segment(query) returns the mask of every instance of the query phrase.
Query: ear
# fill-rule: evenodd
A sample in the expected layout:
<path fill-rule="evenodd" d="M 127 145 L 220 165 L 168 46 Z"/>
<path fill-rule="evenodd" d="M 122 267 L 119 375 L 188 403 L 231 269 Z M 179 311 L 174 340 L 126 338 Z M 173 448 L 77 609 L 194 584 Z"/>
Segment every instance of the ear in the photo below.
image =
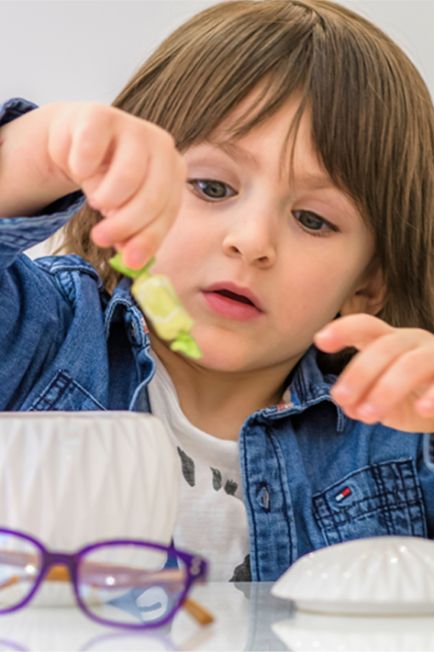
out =
<path fill-rule="evenodd" d="M 382 271 L 377 263 L 373 263 L 369 267 L 362 281 L 358 285 L 356 289 L 344 302 L 340 310 L 340 316 L 357 313 L 367 313 L 375 316 L 381 310 L 384 305 L 386 294 L 386 285 Z"/>

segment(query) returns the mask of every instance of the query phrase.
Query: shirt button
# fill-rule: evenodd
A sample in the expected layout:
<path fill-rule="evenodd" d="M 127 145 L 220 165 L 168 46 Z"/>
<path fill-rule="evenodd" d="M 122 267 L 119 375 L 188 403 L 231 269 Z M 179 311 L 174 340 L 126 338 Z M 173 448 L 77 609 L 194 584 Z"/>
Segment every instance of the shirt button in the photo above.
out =
<path fill-rule="evenodd" d="M 270 512 L 270 493 L 269 488 L 267 483 L 262 483 L 258 485 L 257 497 L 257 501 L 262 508 L 266 512 Z"/>

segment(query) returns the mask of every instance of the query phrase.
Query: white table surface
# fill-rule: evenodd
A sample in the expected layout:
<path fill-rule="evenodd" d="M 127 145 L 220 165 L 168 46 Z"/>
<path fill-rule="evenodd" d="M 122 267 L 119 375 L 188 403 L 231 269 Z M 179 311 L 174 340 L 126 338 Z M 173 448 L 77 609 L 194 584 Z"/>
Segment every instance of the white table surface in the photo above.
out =
<path fill-rule="evenodd" d="M 270 595 L 271 583 L 212 583 L 195 588 L 192 596 L 215 614 L 216 622 L 208 627 L 199 627 L 185 611 L 181 611 L 165 631 L 155 631 L 151 634 L 128 633 L 96 624 L 74 607 L 27 607 L 13 614 L 0 616 L 0 650 L 22 651 L 26 650 L 63 652 L 92 650 L 107 651 L 210 650 L 235 651 L 239 650 L 313 652 L 415 652 L 434 651 L 434 617 L 404 618 L 356 618 L 316 615 L 293 611 L 289 603 L 277 600 Z"/>

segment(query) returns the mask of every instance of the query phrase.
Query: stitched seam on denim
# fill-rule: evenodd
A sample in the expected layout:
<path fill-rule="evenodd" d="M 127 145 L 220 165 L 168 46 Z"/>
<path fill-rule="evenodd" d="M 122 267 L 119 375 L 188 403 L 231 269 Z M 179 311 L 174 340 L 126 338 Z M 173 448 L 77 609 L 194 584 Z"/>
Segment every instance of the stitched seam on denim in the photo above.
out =
<path fill-rule="evenodd" d="M 144 320 L 143 313 L 138 309 L 134 306 L 130 306 L 131 318 L 131 326 L 135 331 L 136 345 L 142 349 L 147 346 L 149 337 L 144 330 Z"/>
<path fill-rule="evenodd" d="M 307 393 L 307 388 L 302 370 L 299 367 L 299 370 L 294 379 L 294 384 L 297 391 L 298 388 L 298 394 L 304 397 Z"/>
<path fill-rule="evenodd" d="M 29 410 L 30 411 L 39 410 L 40 406 L 44 410 L 49 410 L 64 394 L 67 388 L 72 383 L 72 378 L 60 370 L 53 379 L 40 396 L 32 405 Z M 55 399 L 51 401 L 47 399 L 47 395 L 52 391 L 57 389 L 58 391 Z"/>
<path fill-rule="evenodd" d="M 407 481 L 404 477 L 402 471 L 405 469 L 404 465 L 397 465 L 397 470 L 399 477 L 401 483 L 402 489 L 407 500 L 407 505 L 406 512 L 408 521 L 410 525 L 412 534 L 415 534 L 413 524 L 413 520 L 409 508 L 409 504 L 407 488 Z M 410 478 L 415 482 L 414 481 L 414 477 Z M 409 471 L 412 471 L 411 467 Z M 412 477 L 414 475 L 411 473 Z"/>
<path fill-rule="evenodd" d="M 2 234 L 2 238 L 13 238 L 15 243 L 21 239 L 26 241 L 30 239 L 33 241 L 37 238 L 45 238 L 52 234 L 57 229 L 63 226 L 66 220 L 65 214 L 63 213 L 53 213 L 50 217 L 49 222 L 47 216 L 36 216 L 29 218 L 24 216 L 12 217 L 7 217 L 2 220 L 0 230 Z"/>
<path fill-rule="evenodd" d="M 30 411 L 38 410 L 41 405 L 43 410 L 48 410 L 60 400 L 64 396 L 66 391 L 71 387 L 76 388 L 93 403 L 101 409 L 105 411 L 106 409 L 97 399 L 67 373 L 62 370 L 60 370 L 56 375 L 52 382 L 48 386 L 41 395 L 32 405 L 29 410 Z M 50 401 L 45 397 L 54 389 L 58 391 L 54 400 Z"/>
<path fill-rule="evenodd" d="M 323 529 L 323 524 L 326 522 L 331 521 L 335 532 L 338 533 L 339 528 L 339 524 L 335 519 L 335 514 L 331 507 L 329 503 L 323 495 L 316 500 L 313 500 L 314 510 L 314 514 L 316 519 Z M 328 512 L 328 516 L 322 516 L 319 511 L 317 507 L 317 503 L 321 503 L 323 509 L 324 509 Z M 330 541 L 327 539 L 328 543 Z"/>
<path fill-rule="evenodd" d="M 371 496 L 353 502 L 347 507 L 339 505 L 339 510 L 332 510 L 330 500 L 325 497 L 335 491 L 350 479 L 355 478 L 360 474 L 364 475 L 374 467 L 382 469 L 386 469 L 391 466 L 411 470 L 414 488 L 416 492 L 416 498 L 409 498 L 408 490 L 406 493 L 407 501 L 397 500 L 396 492 L 386 490 L 384 495 L 388 504 L 388 510 L 390 515 L 401 510 L 404 504 L 407 510 L 411 507 L 415 507 L 422 516 L 422 529 L 426 532 L 426 522 L 425 511 L 422 494 L 415 475 L 414 462 L 408 458 L 399 458 L 393 462 L 388 461 L 366 466 L 351 472 L 337 482 L 329 486 L 324 491 L 316 493 L 312 498 L 314 515 L 326 541 L 331 543 L 329 534 L 332 538 L 342 540 L 340 533 L 341 528 L 353 521 L 361 522 L 382 511 L 381 507 L 369 508 L 369 502 L 380 500 L 378 495 Z M 365 513 L 355 515 L 351 513 L 356 507 L 363 507 L 365 503 Z"/>
<path fill-rule="evenodd" d="M 332 510 L 333 514 L 337 515 L 350 513 L 356 510 L 354 508 L 364 509 L 365 513 L 369 513 L 371 511 L 386 507 L 395 509 L 397 505 L 405 504 L 403 500 L 397 500 L 394 493 L 389 491 L 382 495 L 385 496 L 387 501 L 386 503 L 382 502 L 380 494 L 373 494 L 368 497 L 352 502 L 351 505 L 339 507 L 340 509 Z M 407 500 L 409 504 L 417 504 L 419 500 L 418 496 L 417 498 Z M 369 508 L 369 503 L 374 502 L 380 503 L 379 507 Z M 325 501 L 330 510 L 331 509 L 328 503 L 330 501 Z M 324 516 L 319 515 L 319 518 L 324 518 Z M 391 500 L 386 498 L 390 495 Z"/>
<path fill-rule="evenodd" d="M 55 255 L 47 255 L 38 260 L 38 264 L 49 271 L 66 270 L 78 270 L 83 269 L 91 271 L 96 274 L 96 272 L 92 265 L 76 254 L 65 254 Z"/>
<path fill-rule="evenodd" d="M 264 412 L 267 410 L 273 410 L 272 414 L 268 415 L 274 418 L 276 415 L 279 418 L 289 413 L 292 414 L 298 414 L 302 413 L 305 409 L 313 406 L 318 404 L 324 400 L 327 400 L 332 403 L 330 395 L 326 393 L 324 393 L 313 399 L 308 400 L 300 405 L 296 405 L 289 407 L 284 410 L 277 411 L 275 407 L 269 408 L 265 408 Z"/>
<path fill-rule="evenodd" d="M 98 406 L 103 410 L 105 411 L 106 409 L 96 398 L 77 381 L 72 378 L 71 379 L 71 383 L 70 383 L 73 387 L 78 389 L 97 406 Z"/>
<path fill-rule="evenodd" d="M 277 449 L 276 444 L 273 440 L 273 435 L 270 429 L 266 427 L 266 432 L 275 454 L 277 460 L 279 471 L 279 477 L 281 489 L 282 497 L 285 509 L 285 514 L 288 515 L 288 506 L 285 495 L 282 477 L 282 467 Z M 290 549 L 290 559 L 293 560 L 293 547 L 291 535 L 291 524 L 287 522 L 286 524 L 287 526 L 288 537 Z"/>
<path fill-rule="evenodd" d="M 321 502 L 322 512 L 316 509 L 315 513 L 321 522 L 326 521 L 330 518 L 335 525 L 337 521 L 343 522 L 348 522 L 355 518 L 361 518 L 368 514 L 377 512 L 383 507 L 384 510 L 384 504 L 381 500 L 382 495 L 377 493 L 353 502 L 347 506 L 339 506 L 339 509 L 331 510 L 328 500 L 321 495 L 319 498 L 315 498 L 316 503 Z M 420 504 L 421 498 L 420 492 L 417 493 L 415 498 L 409 498 L 407 492 L 407 502 L 397 499 L 394 491 L 387 491 L 383 494 L 386 499 L 386 505 L 388 510 L 395 510 L 405 504 L 412 506 L 416 506 Z M 380 502 L 380 507 L 368 507 L 371 502 Z M 364 510 L 364 513 L 354 514 L 357 509 Z M 324 508 L 327 509 L 328 514 L 324 514 Z M 333 518 L 335 515 L 337 520 Z"/>
<path fill-rule="evenodd" d="M 55 279 L 60 290 L 67 300 L 73 305 L 74 305 L 76 298 L 76 290 L 74 280 L 70 271 L 61 271 L 56 274 Z"/>
<path fill-rule="evenodd" d="M 391 521 L 391 518 L 389 510 L 389 501 L 387 496 L 387 492 L 383 477 L 382 471 L 384 471 L 384 467 L 380 467 L 376 465 L 372 467 L 372 476 L 374 481 L 377 486 L 378 490 L 378 498 L 380 502 L 380 506 L 383 507 L 385 522 L 388 534 L 391 534 L 393 525 Z M 394 464 L 387 468 L 395 468 Z"/>
<path fill-rule="evenodd" d="M 422 528 L 426 536 L 426 516 L 422 493 L 417 478 L 417 474 L 412 461 L 407 462 L 409 463 L 399 465 L 398 470 L 403 487 L 404 494 L 407 498 L 407 511 L 412 530 L 412 534 L 417 535 L 417 534 L 414 528 L 414 521 L 412 513 L 410 511 L 410 507 L 414 507 L 417 509 L 419 518 L 422 524 Z M 412 487 L 416 492 L 418 500 L 414 500 L 408 499 L 407 483 L 412 482 Z M 403 472 L 406 471 L 410 476 L 410 478 L 404 477 Z"/>
<path fill-rule="evenodd" d="M 373 493 L 367 497 L 352 501 L 351 504 L 347 506 L 340 504 L 337 510 L 332 510 L 336 513 L 339 513 L 351 511 L 355 507 L 363 507 L 363 505 L 372 501 L 380 502 L 383 507 L 388 505 L 394 506 L 402 501 L 397 501 L 394 491 L 387 490 L 383 493 L 379 492 L 377 493 Z M 409 502 L 415 502 L 419 498 L 409 498 Z M 386 499 L 387 503 L 382 503 L 381 499 L 383 497 Z"/>
<path fill-rule="evenodd" d="M 428 537 L 427 522 L 427 518 L 425 504 L 421 487 L 419 481 L 417 473 L 417 469 L 414 460 L 409 461 L 409 466 L 411 466 L 411 471 L 414 481 L 416 491 L 419 498 L 418 508 L 422 522 L 423 535 Z"/>
<path fill-rule="evenodd" d="M 348 418 L 344 413 L 340 406 L 336 405 L 337 415 L 337 424 L 336 429 L 338 433 L 343 432 L 345 429 Z"/>
<path fill-rule="evenodd" d="M 337 529 L 345 525 L 353 523 L 358 523 L 366 520 L 373 515 L 380 513 L 384 513 L 381 507 L 378 507 L 357 517 L 353 517 L 349 518 L 347 514 L 342 514 L 346 517 L 338 524 Z M 390 508 L 390 512 L 397 512 L 401 511 L 403 506 L 405 506 L 405 503 L 400 503 Z M 335 526 L 330 524 L 325 524 L 324 519 L 320 519 L 322 526 L 326 529 L 330 530 Z M 411 501 L 411 506 L 420 504 L 416 501 Z"/>
<path fill-rule="evenodd" d="M 302 414 L 306 409 L 319 404 L 325 400 L 332 404 L 336 408 L 337 414 L 337 430 L 339 426 L 339 414 L 340 408 L 333 403 L 329 394 L 325 393 L 314 399 L 311 399 L 299 405 L 294 404 L 284 408 L 285 409 L 279 409 L 276 407 L 267 408 L 257 411 L 267 419 L 270 419 L 275 421 L 289 416 Z M 347 418 L 346 418 L 344 414 L 343 426 Z"/>
<path fill-rule="evenodd" d="M 329 485 L 324 489 L 314 494 L 313 498 L 323 496 L 333 490 L 338 488 L 342 485 L 346 484 L 350 478 L 356 477 L 360 474 L 364 472 L 368 471 L 374 466 L 389 466 L 392 464 L 400 464 L 407 463 L 411 462 L 411 458 L 405 457 L 407 458 L 398 458 L 393 460 L 365 465 L 352 471 L 342 478 L 335 482 Z"/>
<path fill-rule="evenodd" d="M 35 242 L 35 233 L 28 237 L 20 236 L 13 234 L 2 233 L 1 237 L 2 243 L 12 247 L 16 249 L 27 248 L 29 244 Z M 41 240 L 43 240 L 51 234 L 49 231 L 45 237 L 45 233 L 37 234 L 38 237 L 41 236 Z"/>

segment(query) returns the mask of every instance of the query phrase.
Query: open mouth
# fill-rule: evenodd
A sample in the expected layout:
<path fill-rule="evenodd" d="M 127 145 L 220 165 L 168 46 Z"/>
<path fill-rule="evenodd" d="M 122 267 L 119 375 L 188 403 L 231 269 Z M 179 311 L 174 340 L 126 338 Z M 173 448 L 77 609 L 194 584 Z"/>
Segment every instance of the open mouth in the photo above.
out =
<path fill-rule="evenodd" d="M 238 294 L 229 290 L 221 289 L 223 290 L 218 290 L 214 291 L 215 293 L 228 298 L 234 301 L 237 301 L 251 306 L 256 307 L 255 305 L 250 299 L 243 295 Z"/>
<path fill-rule="evenodd" d="M 231 319 L 244 321 L 254 319 L 263 314 L 263 311 L 259 304 L 259 302 L 249 289 L 239 288 L 232 282 L 224 283 L 214 284 L 203 291 L 203 296 L 209 308 L 214 312 L 224 317 Z"/>

